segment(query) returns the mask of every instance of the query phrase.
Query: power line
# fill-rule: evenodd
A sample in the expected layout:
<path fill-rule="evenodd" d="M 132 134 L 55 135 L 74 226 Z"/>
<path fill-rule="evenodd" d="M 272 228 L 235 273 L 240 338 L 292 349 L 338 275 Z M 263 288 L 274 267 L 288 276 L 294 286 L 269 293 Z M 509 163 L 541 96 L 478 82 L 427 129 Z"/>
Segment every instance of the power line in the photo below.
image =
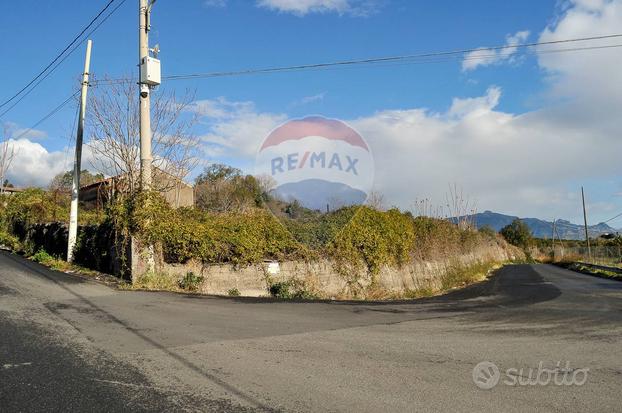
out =
<path fill-rule="evenodd" d="M 262 69 L 253 69 L 238 71 L 205 73 L 181 75 L 162 76 L 166 80 L 185 80 L 197 78 L 224 77 L 257 74 L 261 74 L 319 69 L 339 66 L 343 67 L 366 64 L 391 63 L 383 58 L 378 60 L 372 59 L 358 63 L 357 61 L 347 62 L 324 63 L 320 64 L 270 68 Z M 441 58 L 407 62 L 401 64 L 421 64 L 442 62 L 456 59 L 458 57 L 462 60 L 483 60 L 497 55 L 487 55 L 468 56 L 463 58 L 459 56 L 452 56 Z M 558 49 L 535 52 L 537 54 L 568 52 L 622 47 L 622 43 L 617 45 L 596 46 L 580 48 Z M 394 65 L 400 60 L 404 61 L 410 58 L 405 56 L 404 59 L 396 59 L 392 61 Z"/>
<path fill-rule="evenodd" d="M 5 106 L 16 98 L 37 81 L 41 77 L 47 72 L 49 68 L 53 66 L 82 36 L 99 18 L 112 4 L 115 0 L 110 0 L 105 6 L 81 31 L 47 66 L 28 83 L 12 96 L 1 104 L 0 103 L 0 108 Z M 8 112 L 13 106 L 7 110 L 3 112 L 0 116 L 2 116 Z"/>
<path fill-rule="evenodd" d="M 475 48 L 417 54 L 384 57 L 308 64 L 289 66 L 249 69 L 242 70 L 186 74 L 163 76 L 164 80 L 183 80 L 203 78 L 224 77 L 248 75 L 323 69 L 329 68 L 362 65 L 394 64 L 398 63 L 407 64 L 417 64 L 441 62 L 458 58 L 468 60 L 485 59 L 498 56 L 494 54 L 482 54 L 482 52 L 495 52 L 500 50 L 528 48 L 547 45 L 616 38 L 622 37 L 622 34 L 611 34 L 607 35 L 559 40 L 553 41 L 528 43 L 519 45 L 504 45 L 480 48 Z M 532 50 L 536 54 L 571 52 L 615 48 L 622 47 L 622 43 L 613 45 L 591 46 L 557 49 Z M 104 79 L 93 83 L 100 84 L 110 84 L 127 82 L 132 79 Z M 462 56 L 470 53 L 477 53 L 471 56 Z"/>
<path fill-rule="evenodd" d="M 73 143 L 73 140 L 75 136 L 75 130 L 77 125 L 79 114 L 80 104 L 79 106 L 79 102 L 76 106 L 76 110 L 74 118 L 73 126 L 72 126 L 70 134 L 67 140 L 67 146 L 65 152 L 63 164 L 63 170 L 67 170 L 68 166 L 67 164 L 68 162 L 69 150 Z"/>
<path fill-rule="evenodd" d="M 615 216 L 603 222 L 606 223 L 607 223 L 614 220 L 615 219 L 622 216 L 622 213 L 620 213 Z"/>
<path fill-rule="evenodd" d="M 42 77 L 25 93 L 10 106 L 4 111 L 0 113 L 0 117 L 4 116 L 8 112 L 30 94 L 35 88 L 55 71 L 68 57 L 72 55 L 79 46 L 83 44 L 85 40 L 89 37 L 123 5 L 127 0 L 122 0 L 109 13 L 94 26 L 92 30 L 88 32 L 80 42 L 76 43 L 70 51 L 61 59 Z"/>
<path fill-rule="evenodd" d="M 76 91 L 48 113 L 42 118 L 29 128 L 21 133 L 16 137 L 12 137 L 13 140 L 17 140 L 24 136 L 46 120 L 55 114 L 59 111 L 75 97 L 79 94 L 79 91 Z"/>

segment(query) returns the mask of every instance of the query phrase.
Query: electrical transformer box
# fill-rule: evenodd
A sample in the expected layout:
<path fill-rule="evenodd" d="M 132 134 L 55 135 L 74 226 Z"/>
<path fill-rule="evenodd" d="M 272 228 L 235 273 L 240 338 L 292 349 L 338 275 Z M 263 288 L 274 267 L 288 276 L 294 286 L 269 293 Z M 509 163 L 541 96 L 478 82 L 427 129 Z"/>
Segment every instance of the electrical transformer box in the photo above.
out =
<path fill-rule="evenodd" d="M 160 85 L 161 81 L 161 77 L 160 60 L 152 57 L 143 57 L 140 67 L 140 83 L 146 84 L 151 86 L 155 86 Z"/>

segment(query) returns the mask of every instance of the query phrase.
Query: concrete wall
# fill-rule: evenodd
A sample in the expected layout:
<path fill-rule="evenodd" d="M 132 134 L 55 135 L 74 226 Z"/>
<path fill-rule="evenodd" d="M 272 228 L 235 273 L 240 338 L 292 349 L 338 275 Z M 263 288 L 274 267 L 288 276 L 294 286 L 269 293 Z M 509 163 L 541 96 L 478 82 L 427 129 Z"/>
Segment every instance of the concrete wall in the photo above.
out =
<path fill-rule="evenodd" d="M 75 263 L 87 268 L 106 273 L 115 275 L 122 278 L 129 278 L 129 274 L 124 263 L 125 256 L 129 260 L 129 243 L 125 250 L 121 250 L 121 245 L 116 245 L 112 230 L 103 226 L 78 226 L 78 242 L 74 251 Z M 34 224 L 13 229 L 14 234 L 34 253 L 42 249 L 53 256 L 66 260 L 67 256 L 68 232 L 66 223 L 58 222 Z"/>
<path fill-rule="evenodd" d="M 194 207 L 194 188 L 184 183 L 179 183 L 172 188 L 163 193 L 164 197 L 171 206 L 175 208 L 184 207 Z"/>
<path fill-rule="evenodd" d="M 270 274 L 267 262 L 259 265 L 237 269 L 229 265 L 204 265 L 195 261 L 184 264 L 170 264 L 158 262 L 158 270 L 179 279 L 189 272 L 204 276 L 205 280 L 201 287 L 201 292 L 206 294 L 227 295 L 229 290 L 235 288 L 244 296 L 269 296 L 269 284 L 282 281 L 293 281 L 304 282 L 306 287 L 318 295 L 328 298 L 347 298 L 352 296 L 353 287 L 366 287 L 369 282 L 369 277 L 361 277 L 362 281 L 356 286 L 349 285 L 349 280 L 336 272 L 332 262 L 326 260 L 312 263 L 296 262 L 287 262 L 279 263 L 279 274 Z M 516 249 L 501 243 L 492 242 L 487 245 L 482 245 L 469 253 L 437 261 L 416 261 L 401 268 L 383 268 L 378 275 L 378 286 L 388 291 L 399 293 L 425 286 L 434 285 L 440 286 L 440 277 L 452 266 L 460 265 L 466 266 L 480 262 L 504 262 L 522 257 L 522 253 Z M 133 274 L 144 272 L 144 264 L 140 262 L 139 254 L 133 254 Z"/>

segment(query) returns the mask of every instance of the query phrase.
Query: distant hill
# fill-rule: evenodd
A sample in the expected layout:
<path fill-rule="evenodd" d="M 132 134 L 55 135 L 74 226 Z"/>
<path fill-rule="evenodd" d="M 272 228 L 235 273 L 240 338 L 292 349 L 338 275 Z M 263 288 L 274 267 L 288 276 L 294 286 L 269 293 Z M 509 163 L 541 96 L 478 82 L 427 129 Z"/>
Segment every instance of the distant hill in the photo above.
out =
<path fill-rule="evenodd" d="M 519 217 L 506 215 L 489 211 L 484 212 L 476 214 L 473 217 L 475 223 L 478 228 L 488 226 L 498 231 Z M 584 229 L 583 225 L 575 224 L 565 220 L 556 220 L 557 231 L 562 239 L 584 239 Z M 536 238 L 550 238 L 552 231 L 552 222 L 534 218 L 521 218 L 521 220 L 527 224 Z M 600 223 L 588 227 L 589 237 L 596 237 L 605 233 L 614 233 L 619 231 L 604 223 Z"/>

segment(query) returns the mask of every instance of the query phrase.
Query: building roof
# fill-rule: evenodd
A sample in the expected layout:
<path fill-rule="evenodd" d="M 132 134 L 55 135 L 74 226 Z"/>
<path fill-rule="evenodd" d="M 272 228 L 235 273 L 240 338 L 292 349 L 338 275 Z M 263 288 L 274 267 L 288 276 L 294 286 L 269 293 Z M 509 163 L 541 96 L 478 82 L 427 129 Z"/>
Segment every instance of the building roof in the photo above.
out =
<path fill-rule="evenodd" d="M 103 185 L 108 185 L 117 180 L 121 179 L 124 174 L 118 175 L 113 177 L 109 177 L 102 180 L 97 181 L 85 186 L 81 186 L 80 191 L 89 190 L 94 188 L 98 188 Z M 186 182 L 159 168 L 154 168 L 155 171 L 166 175 L 180 182 L 184 185 L 190 188 L 193 188 L 193 185 L 186 183 Z"/>
<path fill-rule="evenodd" d="M 87 185 L 81 186 L 80 191 L 81 189 L 81 191 L 99 187 L 99 186 L 107 184 L 111 182 L 118 177 L 110 177 L 102 180 L 97 181 Z"/>
<path fill-rule="evenodd" d="M 1 187 L 1 192 L 8 192 L 12 193 L 21 192 L 24 190 L 22 189 L 11 187 Z"/>

